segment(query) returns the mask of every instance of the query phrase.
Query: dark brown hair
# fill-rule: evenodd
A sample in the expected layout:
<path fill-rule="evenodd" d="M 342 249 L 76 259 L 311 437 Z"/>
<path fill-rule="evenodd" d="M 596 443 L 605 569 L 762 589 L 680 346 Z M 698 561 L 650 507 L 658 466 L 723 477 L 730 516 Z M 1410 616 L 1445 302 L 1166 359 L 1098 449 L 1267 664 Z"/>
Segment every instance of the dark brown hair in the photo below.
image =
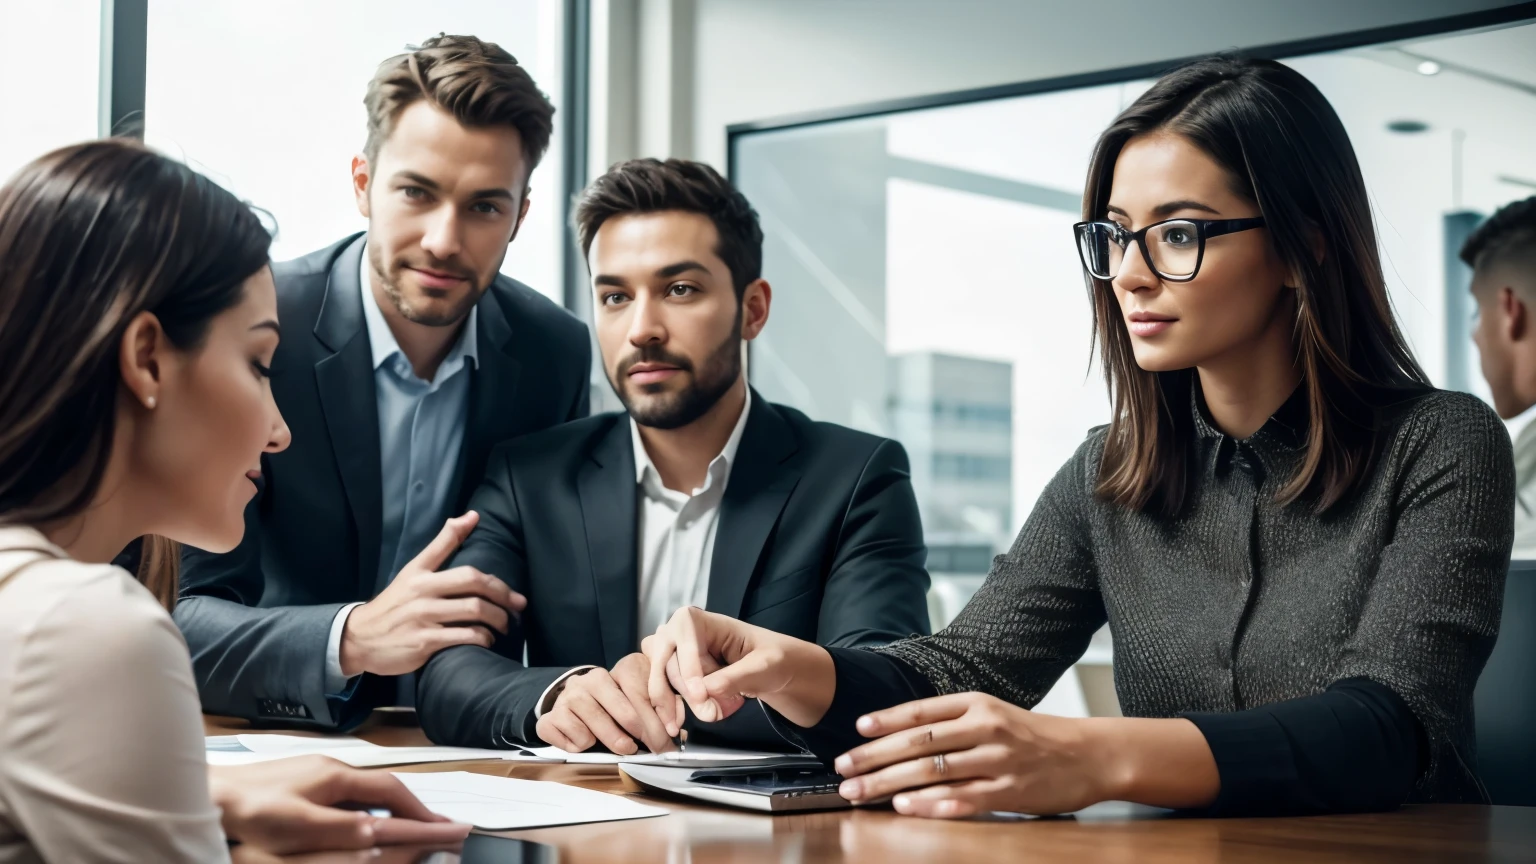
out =
<path fill-rule="evenodd" d="M 0 379 L 0 524 L 41 525 L 79 515 L 95 500 L 110 458 L 121 380 L 118 349 L 129 322 L 143 311 L 154 313 L 169 341 L 183 351 L 199 347 L 213 318 L 241 301 L 244 282 L 267 264 L 271 236 L 251 209 L 203 175 L 132 142 L 107 139 L 59 149 L 28 164 L 0 189 L 0 368 L 8 371 Z M 178 548 L 165 538 L 145 538 L 138 575 L 169 609 L 175 599 Z"/>
<path fill-rule="evenodd" d="M 763 236 L 755 210 L 741 193 L 708 164 L 678 159 L 637 159 L 616 164 L 584 190 L 576 206 L 574 219 L 583 256 L 587 254 L 598 230 L 610 218 L 628 214 L 679 211 L 702 214 L 712 220 L 719 238 L 716 254 L 729 269 L 738 301 L 749 284 L 761 277 Z"/>
<path fill-rule="evenodd" d="M 554 107 L 516 58 L 497 45 L 469 36 L 439 34 L 407 52 L 381 62 L 367 89 L 365 100 L 369 130 L 364 152 L 372 164 L 403 109 L 422 99 L 453 116 L 463 126 L 473 128 L 508 126 L 519 132 L 529 175 L 543 157 L 552 135 Z"/>
<path fill-rule="evenodd" d="M 1325 96 L 1301 74 L 1277 62 L 1223 54 L 1191 63 L 1164 76 L 1122 113 L 1100 137 L 1091 160 L 1084 197 L 1084 219 L 1106 219 L 1114 167 L 1123 146 L 1134 136 L 1163 131 L 1182 136 L 1226 169 L 1237 192 L 1256 204 L 1265 219 L 1266 235 L 1289 272 L 1297 274 L 1295 347 L 1309 409 L 1304 459 L 1278 496 L 1286 504 L 1308 495 L 1323 512 L 1351 492 L 1373 457 L 1375 412 L 1404 393 L 1429 387 L 1428 380 L 1404 341 L 1389 306 L 1364 180 L 1346 131 Z M 1101 498 L 1129 508 L 1173 516 L 1183 508 L 1195 437 L 1191 408 L 1194 370 L 1154 373 L 1138 367 L 1111 283 L 1085 275 L 1093 301 L 1095 327 L 1113 409 L 1096 488 Z"/>

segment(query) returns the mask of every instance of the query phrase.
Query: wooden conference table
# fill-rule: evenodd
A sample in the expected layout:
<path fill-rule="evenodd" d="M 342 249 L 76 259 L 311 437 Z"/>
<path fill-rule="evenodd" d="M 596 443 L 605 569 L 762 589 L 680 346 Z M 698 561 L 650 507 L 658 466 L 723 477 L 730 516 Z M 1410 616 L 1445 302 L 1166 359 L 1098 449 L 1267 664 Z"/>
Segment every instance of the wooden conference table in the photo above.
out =
<path fill-rule="evenodd" d="M 1536 808 L 1447 805 L 1414 806 L 1390 814 L 1270 819 L 1191 819 L 1137 814 L 1110 804 L 1104 813 L 1071 818 L 998 822 L 927 820 L 900 816 L 889 810 L 853 810 L 771 816 L 649 798 L 645 802 L 668 808 L 668 817 L 512 832 L 499 834 L 555 846 L 560 864 L 623 864 L 664 861 L 668 864 L 858 862 L 897 864 L 904 862 L 1119 862 L 1198 864 L 1293 861 L 1410 864 L 1421 862 L 1536 862 Z M 624 795 L 616 769 L 608 766 L 534 765 L 483 761 L 394 767 L 395 771 L 467 771 L 527 779 L 554 781 Z M 408 746 L 429 744 L 418 728 L 371 721 L 354 734 L 383 746 Z M 285 859 L 236 854 L 236 861 L 267 862 L 278 860 L 314 864 L 359 860 L 355 855 L 337 854 Z M 205 724 L 208 735 L 248 731 L 244 722 L 208 717 Z M 401 851 L 373 861 L 415 861 Z"/>

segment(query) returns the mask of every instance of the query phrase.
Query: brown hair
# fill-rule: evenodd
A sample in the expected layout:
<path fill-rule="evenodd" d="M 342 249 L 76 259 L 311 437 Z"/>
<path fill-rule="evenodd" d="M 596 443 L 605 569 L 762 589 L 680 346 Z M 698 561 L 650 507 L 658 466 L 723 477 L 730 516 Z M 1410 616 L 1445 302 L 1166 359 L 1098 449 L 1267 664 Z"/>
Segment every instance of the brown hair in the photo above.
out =
<path fill-rule="evenodd" d="M 678 159 L 659 160 L 651 158 L 618 163 L 584 190 L 573 214 L 584 258 L 602 224 L 613 217 L 629 214 L 675 211 L 698 213 L 710 218 L 719 237 L 716 253 L 729 269 L 738 299 L 743 295 L 746 286 L 761 277 L 763 236 L 756 212 L 744 196 L 708 164 Z"/>
<path fill-rule="evenodd" d="M 0 189 L 0 368 L 12 372 L 0 377 L 0 524 L 40 525 L 74 517 L 93 504 L 110 459 L 121 379 L 117 353 L 128 324 L 143 311 L 154 313 L 169 341 L 181 350 L 196 350 L 212 318 L 240 302 L 245 281 L 267 264 L 271 236 L 250 208 L 201 174 L 132 142 L 108 139 L 59 149 L 25 166 Z M 179 549 L 171 540 L 151 537 L 143 545 L 138 575 L 168 609 L 175 601 Z"/>
<path fill-rule="evenodd" d="M 368 118 L 368 134 L 363 153 L 372 164 L 403 109 L 422 99 L 453 116 L 463 126 L 473 128 L 508 126 L 519 132 L 529 175 L 543 157 L 552 135 L 554 107 L 515 58 L 499 46 L 471 36 L 439 34 L 404 54 L 397 55 L 382 62 L 369 84 L 364 101 Z"/>
<path fill-rule="evenodd" d="M 1105 217 L 1116 160 L 1128 139 L 1163 130 L 1183 136 L 1228 171 L 1238 193 L 1256 203 L 1265 219 L 1266 234 L 1289 271 L 1298 275 L 1295 345 L 1309 407 L 1304 459 L 1278 496 L 1285 504 L 1310 495 L 1321 513 L 1350 493 L 1374 456 L 1376 411 L 1388 403 L 1430 385 L 1403 338 L 1390 309 L 1363 177 L 1345 129 L 1326 98 L 1305 77 L 1278 62 L 1223 55 L 1194 62 L 1164 76 L 1112 123 L 1099 139 L 1090 164 L 1084 198 L 1084 219 L 1097 220 Z M 1111 283 L 1085 274 L 1093 301 L 1096 336 L 1114 409 L 1096 482 L 1099 497 L 1128 508 L 1172 515 L 1183 509 L 1195 436 L 1191 411 L 1195 371 L 1149 372 L 1138 367 Z M 1319 238 L 1325 251 L 1320 260 L 1313 251 Z"/>

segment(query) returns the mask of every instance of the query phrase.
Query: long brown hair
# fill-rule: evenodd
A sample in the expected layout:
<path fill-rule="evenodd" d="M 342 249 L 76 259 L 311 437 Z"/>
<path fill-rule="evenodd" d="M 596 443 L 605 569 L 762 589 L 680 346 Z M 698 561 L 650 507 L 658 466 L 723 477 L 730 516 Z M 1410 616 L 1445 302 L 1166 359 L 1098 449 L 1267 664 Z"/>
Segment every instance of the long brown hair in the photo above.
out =
<path fill-rule="evenodd" d="M 1183 136 L 1229 172 L 1236 191 L 1256 204 L 1265 219 L 1266 232 L 1283 263 L 1297 276 L 1295 346 L 1310 412 L 1303 460 L 1278 497 L 1287 504 L 1307 495 L 1322 513 L 1350 493 L 1373 457 L 1375 411 L 1405 393 L 1431 386 L 1401 335 L 1390 308 L 1363 177 L 1345 129 L 1326 98 L 1307 78 L 1278 62 L 1223 55 L 1194 62 L 1166 75 L 1126 109 L 1100 137 L 1091 160 L 1084 197 L 1084 219 L 1105 219 L 1115 163 L 1128 139 L 1159 130 Z M 1194 434 L 1191 402 L 1195 371 L 1150 372 L 1138 367 L 1111 283 L 1085 274 L 1093 302 L 1095 327 L 1113 410 L 1096 484 L 1099 497 L 1127 508 L 1174 516 L 1185 504 Z M 1315 252 L 1318 239 L 1324 251 L 1320 259 Z"/>
<path fill-rule="evenodd" d="M 267 265 L 271 236 L 251 208 L 199 173 L 132 142 L 110 139 L 61 148 L 26 165 L 0 189 L 0 370 L 0 514 L 0 524 L 46 525 L 86 511 L 96 497 L 110 458 L 121 379 L 117 352 L 129 322 L 143 311 L 154 313 L 171 344 L 182 350 L 196 350 L 215 316 L 239 303 L 245 281 Z M 175 600 L 179 549 L 165 538 L 145 538 L 138 575 L 169 609 Z"/>

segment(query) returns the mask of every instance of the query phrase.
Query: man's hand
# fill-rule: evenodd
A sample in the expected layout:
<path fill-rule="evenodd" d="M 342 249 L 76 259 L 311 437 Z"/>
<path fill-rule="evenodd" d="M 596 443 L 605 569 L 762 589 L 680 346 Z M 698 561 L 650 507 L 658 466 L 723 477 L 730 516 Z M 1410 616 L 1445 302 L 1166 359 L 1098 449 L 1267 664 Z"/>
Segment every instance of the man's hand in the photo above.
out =
<path fill-rule="evenodd" d="M 489 648 L 498 633 L 507 633 L 510 613 L 522 610 L 527 600 L 500 580 L 467 566 L 436 572 L 474 529 L 479 515 L 472 511 L 448 521 L 438 536 L 395 576 L 389 586 L 371 601 L 353 609 L 345 622 L 339 656 L 343 674 L 350 678 L 365 672 L 381 675 L 400 675 L 416 671 L 435 653 L 451 646 L 471 644 Z"/>
<path fill-rule="evenodd" d="M 600 741 L 612 752 L 622 755 L 632 755 L 639 751 L 637 741 L 654 753 L 676 749 L 653 705 L 648 690 L 650 666 L 644 654 L 627 655 L 609 672 L 597 667 L 567 680 L 554 705 L 538 720 L 537 733 L 542 740 L 569 752 L 585 751 Z M 682 716 L 681 699 L 673 695 L 675 716 Z"/>

